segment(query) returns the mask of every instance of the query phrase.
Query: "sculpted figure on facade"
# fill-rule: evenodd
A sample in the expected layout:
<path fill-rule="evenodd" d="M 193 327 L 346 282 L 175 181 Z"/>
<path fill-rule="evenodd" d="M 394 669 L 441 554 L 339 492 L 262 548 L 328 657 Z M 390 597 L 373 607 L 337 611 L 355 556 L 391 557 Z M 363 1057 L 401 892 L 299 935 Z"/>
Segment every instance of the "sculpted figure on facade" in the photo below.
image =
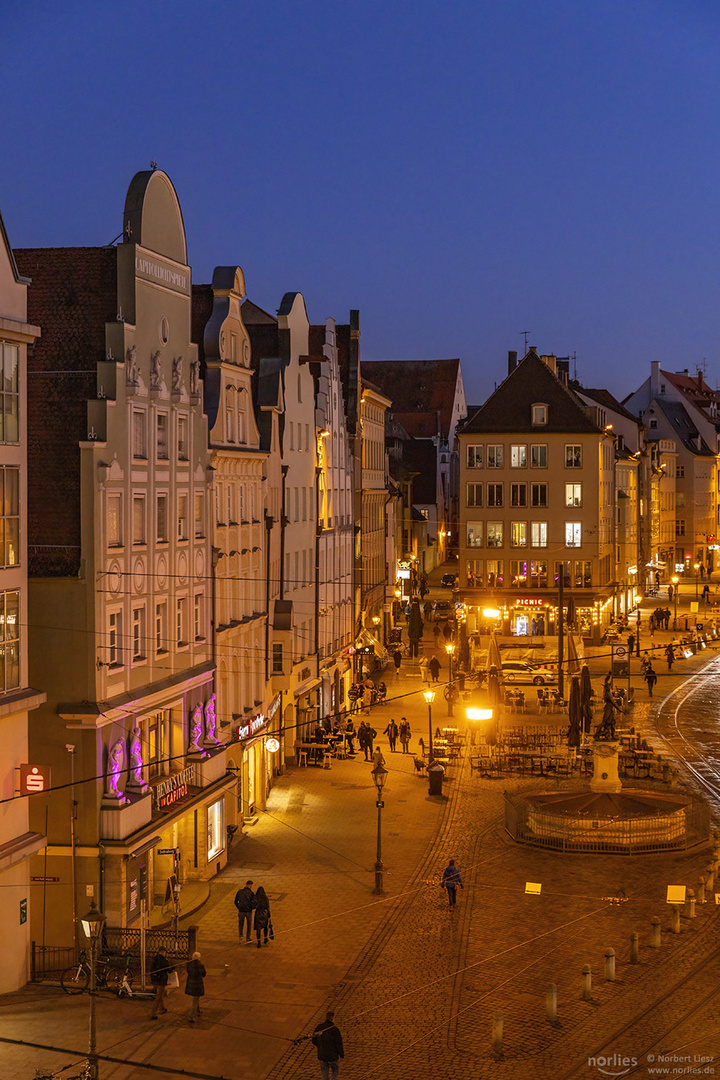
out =
<path fill-rule="evenodd" d="M 128 787 L 133 789 L 133 791 L 145 793 L 150 789 L 144 781 L 143 776 L 143 763 L 141 734 L 139 729 L 135 727 L 130 738 L 129 762 L 130 776 Z"/>
<path fill-rule="evenodd" d="M 136 346 L 132 345 L 127 351 L 126 356 L 126 384 L 135 387 L 139 385 L 139 374 L 136 355 Z"/>
<path fill-rule="evenodd" d="M 219 741 L 216 736 L 216 695 L 213 693 L 206 703 L 204 712 L 205 716 L 205 734 L 204 745 L 218 745 Z"/>
<path fill-rule="evenodd" d="M 151 355 L 150 368 L 150 387 L 155 390 L 160 389 L 162 378 L 160 362 L 160 350 L 158 350 Z"/>
<path fill-rule="evenodd" d="M 191 393 L 194 397 L 199 395 L 199 386 L 200 382 L 199 375 L 199 361 L 195 358 L 190 365 L 190 373 Z"/>
<path fill-rule="evenodd" d="M 182 381 L 182 368 L 183 360 L 182 356 L 174 358 L 172 362 L 172 392 L 180 393 Z"/>
<path fill-rule="evenodd" d="M 123 739 L 119 739 L 111 746 L 109 751 L 106 781 L 106 798 L 116 801 L 124 801 L 124 795 L 119 786 L 121 779 L 125 758 L 125 751 Z"/>
<path fill-rule="evenodd" d="M 188 747 L 188 753 L 203 753 L 200 744 L 203 734 L 203 705 L 199 704 L 194 707 L 191 715 L 190 726 L 190 739 Z"/>

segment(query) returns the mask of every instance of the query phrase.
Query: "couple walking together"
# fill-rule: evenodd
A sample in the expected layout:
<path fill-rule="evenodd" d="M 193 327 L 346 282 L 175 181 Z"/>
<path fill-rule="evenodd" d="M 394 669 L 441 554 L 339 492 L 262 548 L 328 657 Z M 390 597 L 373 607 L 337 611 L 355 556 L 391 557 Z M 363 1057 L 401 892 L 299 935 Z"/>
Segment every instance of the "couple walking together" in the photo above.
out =
<path fill-rule="evenodd" d="M 257 939 L 257 948 L 261 948 L 261 934 L 264 934 L 264 944 L 268 946 L 268 937 L 274 938 L 270 913 L 269 901 L 263 887 L 259 887 L 254 894 L 252 888 L 253 882 L 249 879 L 243 888 L 239 889 L 234 899 L 234 903 L 238 911 L 239 925 L 239 936 L 241 943 L 243 939 L 243 930 L 246 924 L 246 940 L 250 942 L 252 923 L 254 913 L 254 923 Z"/>

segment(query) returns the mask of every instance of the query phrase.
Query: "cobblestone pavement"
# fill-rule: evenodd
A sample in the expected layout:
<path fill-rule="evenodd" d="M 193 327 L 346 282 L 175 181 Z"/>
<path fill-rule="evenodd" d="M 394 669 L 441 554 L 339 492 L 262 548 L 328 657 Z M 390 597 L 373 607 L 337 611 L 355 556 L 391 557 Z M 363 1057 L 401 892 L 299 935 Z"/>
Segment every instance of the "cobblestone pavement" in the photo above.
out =
<path fill-rule="evenodd" d="M 201 952 L 209 972 L 201 1022 L 188 1025 L 183 993 L 171 995 L 167 1017 L 150 1024 L 148 1001 L 98 998 L 99 1050 L 130 1059 L 242 1080 L 295 1080 L 320 1074 L 313 1050 L 307 1040 L 294 1047 L 292 1039 L 310 1031 L 332 1004 L 347 1046 L 341 1074 L 349 1080 L 442 1077 L 559 1077 L 604 1075 L 586 1059 L 617 1048 L 640 1061 L 634 1075 L 649 1075 L 646 1053 L 691 1043 L 692 1053 L 713 1055 L 717 1048 L 717 1002 L 701 995 L 717 984 L 717 907 L 707 903 L 673 935 L 665 895 L 666 884 L 696 885 L 708 853 L 635 858 L 563 856 L 516 847 L 503 830 L 503 790 L 538 789 L 539 779 L 484 780 L 464 766 L 446 785 L 447 799 L 428 798 L 426 782 L 415 775 L 411 757 L 390 753 L 380 736 L 390 773 L 383 816 L 386 897 L 372 896 L 375 837 L 375 792 L 364 760 L 337 761 L 331 770 L 291 768 L 274 786 L 266 813 L 233 848 L 228 869 L 213 882 L 210 899 L 198 916 Z M 38 986 L 0 999 L 4 1035 L 82 1050 L 86 1043 L 88 997 L 68 998 L 56 987 Z M 249 878 L 269 892 L 276 937 L 268 948 L 238 943 L 233 894 Z M 390 717 L 409 716 L 416 739 L 427 727 L 427 709 L 417 693 L 419 677 L 411 667 L 397 680 L 387 679 L 392 700 L 374 709 L 370 720 L 380 733 Z M 74 1060 L 61 1055 L 5 1046 L 0 1051 L 2 1080 L 30 1080 L 37 1068 L 60 1069 Z M 449 857 L 455 857 L 466 883 L 452 912 L 438 878 Z M 102 1080 L 139 1080 L 147 1071 L 115 1064 L 101 1065 Z M 651 731 L 653 703 L 639 691 L 633 722 Z M 559 1026 L 551 1027 L 544 1016 L 547 984 L 557 984 Z M 504 1012 L 503 1057 L 498 1059 L 489 1040 L 496 1012 Z M 594 981 L 592 1002 L 581 1001 L 581 971 L 590 963 Z M 610 947 L 617 953 L 617 981 L 603 979 L 604 953 Z M 651 917 L 663 920 L 662 947 L 649 948 Z M 629 964 L 629 938 L 640 933 L 640 964 Z M 674 677 L 678 682 L 705 658 L 688 659 Z M 527 880 L 543 884 L 539 897 L 524 893 Z M 529 724 L 541 719 L 527 715 L 511 722 Z M 684 1026 L 667 1035 L 678 1016 Z M 604 899 L 624 894 L 626 903 Z"/>

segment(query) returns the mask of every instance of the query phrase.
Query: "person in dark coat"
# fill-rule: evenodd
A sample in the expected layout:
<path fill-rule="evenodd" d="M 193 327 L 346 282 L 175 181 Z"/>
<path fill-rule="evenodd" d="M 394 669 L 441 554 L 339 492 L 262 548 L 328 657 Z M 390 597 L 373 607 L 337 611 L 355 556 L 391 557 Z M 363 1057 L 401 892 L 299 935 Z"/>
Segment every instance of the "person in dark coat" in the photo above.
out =
<path fill-rule="evenodd" d="M 239 923 L 239 938 L 242 943 L 243 937 L 243 932 L 246 922 L 246 939 L 249 943 L 251 937 L 252 917 L 254 894 L 252 890 L 252 881 L 248 880 L 243 888 L 239 889 L 235 896 L 234 903 L 238 911 Z"/>
<path fill-rule="evenodd" d="M 650 663 L 646 668 L 644 676 L 648 686 L 649 696 L 653 698 L 653 689 L 657 681 L 657 675 Z"/>
<path fill-rule="evenodd" d="M 155 997 L 151 1016 L 151 1020 L 157 1020 L 158 1016 L 167 1012 L 164 1003 L 169 973 L 175 969 L 168 959 L 165 947 L 159 947 L 152 962 L 150 979 L 155 991 Z"/>
<path fill-rule="evenodd" d="M 440 663 L 437 657 L 433 655 L 428 663 L 428 666 L 434 683 L 437 683 L 439 679 Z"/>
<path fill-rule="evenodd" d="M 391 752 L 396 752 L 396 744 L 399 732 L 398 724 L 392 718 L 382 734 L 388 734 L 388 739 Z"/>
<path fill-rule="evenodd" d="M 672 643 L 669 643 L 665 651 L 669 672 L 672 668 L 675 658 L 674 648 Z"/>
<path fill-rule="evenodd" d="M 393 654 L 393 662 L 396 670 L 396 674 L 399 679 L 400 674 L 400 670 L 402 662 L 402 654 L 400 650 L 396 649 Z"/>
<path fill-rule="evenodd" d="M 201 961 L 201 952 L 194 952 L 191 959 L 187 965 L 187 979 L 184 993 L 192 998 L 192 1006 L 188 1018 L 189 1022 L 193 1023 L 197 1017 L 201 1015 L 200 1004 L 200 999 L 204 994 L 204 979 L 207 971 Z"/>
<path fill-rule="evenodd" d="M 409 722 L 406 717 L 402 717 L 399 727 L 399 735 L 404 754 L 409 753 L 409 745 L 411 734 L 411 730 Z"/>
<path fill-rule="evenodd" d="M 337 1077 L 339 1072 L 339 1059 L 344 1058 L 344 1048 L 341 1034 L 334 1022 L 334 1011 L 327 1010 L 325 1021 L 316 1026 L 311 1041 L 317 1049 L 323 1080 L 327 1080 L 331 1077 Z"/>
<path fill-rule="evenodd" d="M 457 887 L 464 888 L 460 873 L 455 863 L 454 859 L 450 859 L 448 865 L 443 872 L 441 886 L 447 889 L 449 903 L 449 907 L 452 908 L 456 905 L 456 897 Z"/>
<path fill-rule="evenodd" d="M 270 923 L 270 910 L 269 901 L 262 885 L 255 894 L 254 901 L 254 909 L 255 911 L 254 922 L 257 939 L 257 948 L 261 948 L 261 932 L 264 932 L 264 944 L 268 946 L 268 934 Z"/>

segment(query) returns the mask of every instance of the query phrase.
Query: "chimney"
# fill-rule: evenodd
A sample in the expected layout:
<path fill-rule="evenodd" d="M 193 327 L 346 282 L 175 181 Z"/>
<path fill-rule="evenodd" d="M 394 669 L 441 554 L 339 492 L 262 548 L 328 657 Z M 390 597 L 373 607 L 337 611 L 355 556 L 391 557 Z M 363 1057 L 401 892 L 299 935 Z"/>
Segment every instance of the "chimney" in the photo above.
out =
<path fill-rule="evenodd" d="M 537 356 L 537 346 L 535 345 L 530 345 L 528 348 L 528 353 L 533 353 Z"/>
<path fill-rule="evenodd" d="M 556 357 L 553 353 L 548 355 L 542 355 L 540 358 L 557 378 L 558 373 L 557 370 Z"/>
<path fill-rule="evenodd" d="M 517 366 L 517 351 L 509 350 L 508 353 L 508 375 L 510 375 Z"/>
<path fill-rule="evenodd" d="M 558 379 L 567 387 L 569 380 L 569 358 L 557 358 L 557 371 Z"/>
<path fill-rule="evenodd" d="M 697 369 L 697 385 L 699 390 L 701 391 L 704 389 L 703 382 L 703 374 L 701 369 Z"/>
<path fill-rule="evenodd" d="M 650 400 L 654 399 L 658 397 L 660 393 L 659 386 L 660 361 L 652 361 L 651 364 L 650 389 Z"/>

